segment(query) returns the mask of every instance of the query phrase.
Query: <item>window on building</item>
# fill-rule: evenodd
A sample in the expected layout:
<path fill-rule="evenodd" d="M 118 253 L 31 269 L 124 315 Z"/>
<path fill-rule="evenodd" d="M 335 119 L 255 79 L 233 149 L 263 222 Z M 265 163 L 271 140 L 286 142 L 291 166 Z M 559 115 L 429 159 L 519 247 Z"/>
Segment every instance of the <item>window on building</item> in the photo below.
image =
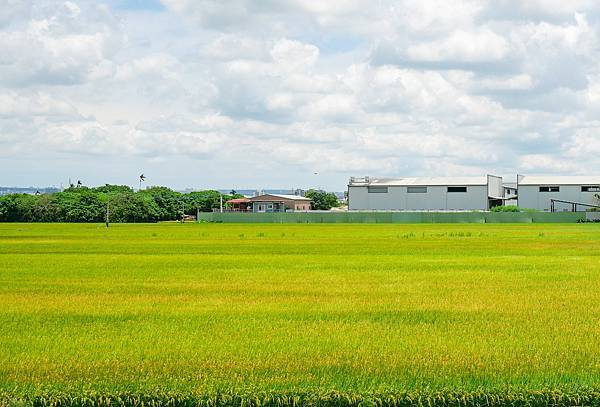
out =
<path fill-rule="evenodd" d="M 382 186 L 369 186 L 368 189 L 368 193 L 388 193 L 388 187 Z"/>
<path fill-rule="evenodd" d="M 539 188 L 539 192 L 559 192 L 560 190 L 559 186 L 540 186 Z"/>
<path fill-rule="evenodd" d="M 581 189 L 582 192 L 600 192 L 600 186 L 582 186 Z"/>
<path fill-rule="evenodd" d="M 407 187 L 407 192 L 410 193 L 427 193 L 427 187 L 425 186 L 416 186 L 414 187 Z"/>
<path fill-rule="evenodd" d="M 450 186 L 447 188 L 447 192 L 452 193 L 466 193 L 467 191 L 467 187 L 465 186 Z"/>

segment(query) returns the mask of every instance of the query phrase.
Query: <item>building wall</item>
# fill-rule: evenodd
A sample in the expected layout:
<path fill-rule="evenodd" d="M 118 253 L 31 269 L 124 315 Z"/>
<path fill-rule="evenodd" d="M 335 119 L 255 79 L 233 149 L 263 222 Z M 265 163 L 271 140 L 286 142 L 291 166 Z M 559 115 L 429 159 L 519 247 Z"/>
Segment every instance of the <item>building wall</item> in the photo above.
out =
<path fill-rule="evenodd" d="M 294 206 L 289 206 L 293 208 L 295 209 L 293 210 L 300 211 L 307 211 L 311 209 L 311 203 L 308 201 L 302 201 L 300 202 L 296 202 L 295 201 Z"/>
<path fill-rule="evenodd" d="M 475 186 L 467 186 L 467 193 L 451 193 L 447 192 L 447 186 L 427 186 L 427 193 L 407 193 L 407 186 L 388 186 L 388 193 L 368 193 L 368 186 L 350 186 L 348 191 L 349 195 L 349 210 L 410 210 L 414 211 L 425 210 L 488 210 L 488 188 L 485 184 Z"/>
<path fill-rule="evenodd" d="M 487 176 L 488 182 L 488 196 L 495 197 L 504 197 L 504 188 L 503 181 L 502 177 L 490 175 Z"/>
<path fill-rule="evenodd" d="M 550 199 L 558 199 L 578 202 L 592 204 L 598 204 L 598 202 L 594 197 L 597 192 L 581 192 L 581 185 L 558 185 L 561 191 L 557 192 L 539 192 L 540 185 L 519 185 L 518 192 L 518 205 L 522 208 L 528 208 L 546 211 L 550 211 L 551 207 Z M 573 205 L 562 203 L 555 203 L 555 211 L 571 211 Z M 585 211 L 585 207 L 578 207 L 577 211 Z"/>
<path fill-rule="evenodd" d="M 301 211 L 306 210 L 311 210 L 311 201 L 308 199 L 304 200 L 288 199 L 268 194 L 264 194 L 250 199 L 252 203 L 252 208 L 253 212 L 258 212 L 258 206 L 263 204 L 263 207 L 267 207 L 263 211 L 271 212 L 272 211 L 283 211 L 282 204 L 289 210 L 297 210 Z M 270 204 L 273 208 L 267 208 Z"/>

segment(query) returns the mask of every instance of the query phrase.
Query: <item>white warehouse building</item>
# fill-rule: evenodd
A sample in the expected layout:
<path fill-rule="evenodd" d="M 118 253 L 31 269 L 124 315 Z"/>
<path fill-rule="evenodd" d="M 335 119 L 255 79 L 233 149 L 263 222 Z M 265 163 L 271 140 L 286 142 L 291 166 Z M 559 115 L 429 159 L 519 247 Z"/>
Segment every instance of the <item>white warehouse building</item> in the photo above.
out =
<path fill-rule="evenodd" d="M 554 202 L 554 211 L 560 212 L 577 210 L 584 211 L 588 208 L 583 205 L 577 205 L 573 203 L 592 205 L 599 205 L 599 201 L 595 196 L 600 193 L 600 176 L 522 176 L 517 176 L 518 206 L 522 208 L 529 208 L 544 211 L 552 211 L 552 200 L 558 200 Z"/>
<path fill-rule="evenodd" d="M 488 175 L 476 177 L 435 177 L 377 178 L 367 177 L 361 178 L 351 177 L 348 187 L 348 206 L 349 210 L 437 211 L 488 210 L 493 206 L 502 205 L 504 197 L 504 189 L 502 177 Z"/>

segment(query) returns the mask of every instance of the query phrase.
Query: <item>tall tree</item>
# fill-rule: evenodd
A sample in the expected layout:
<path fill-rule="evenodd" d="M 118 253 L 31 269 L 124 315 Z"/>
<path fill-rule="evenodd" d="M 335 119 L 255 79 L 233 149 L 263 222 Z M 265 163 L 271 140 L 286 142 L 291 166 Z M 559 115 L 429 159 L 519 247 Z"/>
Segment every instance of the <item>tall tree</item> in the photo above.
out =
<path fill-rule="evenodd" d="M 339 202 L 335 194 L 323 191 L 311 189 L 305 193 L 305 197 L 312 199 L 312 208 L 316 210 L 328 210 L 334 207 L 339 206 Z"/>

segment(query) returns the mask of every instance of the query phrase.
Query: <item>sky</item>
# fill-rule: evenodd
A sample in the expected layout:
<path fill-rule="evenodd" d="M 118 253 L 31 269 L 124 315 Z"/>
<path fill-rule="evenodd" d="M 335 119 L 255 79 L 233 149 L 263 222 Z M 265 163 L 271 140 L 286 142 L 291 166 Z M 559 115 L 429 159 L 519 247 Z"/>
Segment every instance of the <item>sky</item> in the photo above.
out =
<path fill-rule="evenodd" d="M 350 176 L 439 176 L 497 174 L 513 180 L 516 174 L 600 174 L 600 5 L 594 0 L 342 0 L 0 0 L 0 186 L 58 186 L 79 178 L 85 185 L 124 184 L 135 186 L 140 173 L 146 174 L 148 185 L 165 185 L 174 188 L 320 188 L 343 191 Z"/>

